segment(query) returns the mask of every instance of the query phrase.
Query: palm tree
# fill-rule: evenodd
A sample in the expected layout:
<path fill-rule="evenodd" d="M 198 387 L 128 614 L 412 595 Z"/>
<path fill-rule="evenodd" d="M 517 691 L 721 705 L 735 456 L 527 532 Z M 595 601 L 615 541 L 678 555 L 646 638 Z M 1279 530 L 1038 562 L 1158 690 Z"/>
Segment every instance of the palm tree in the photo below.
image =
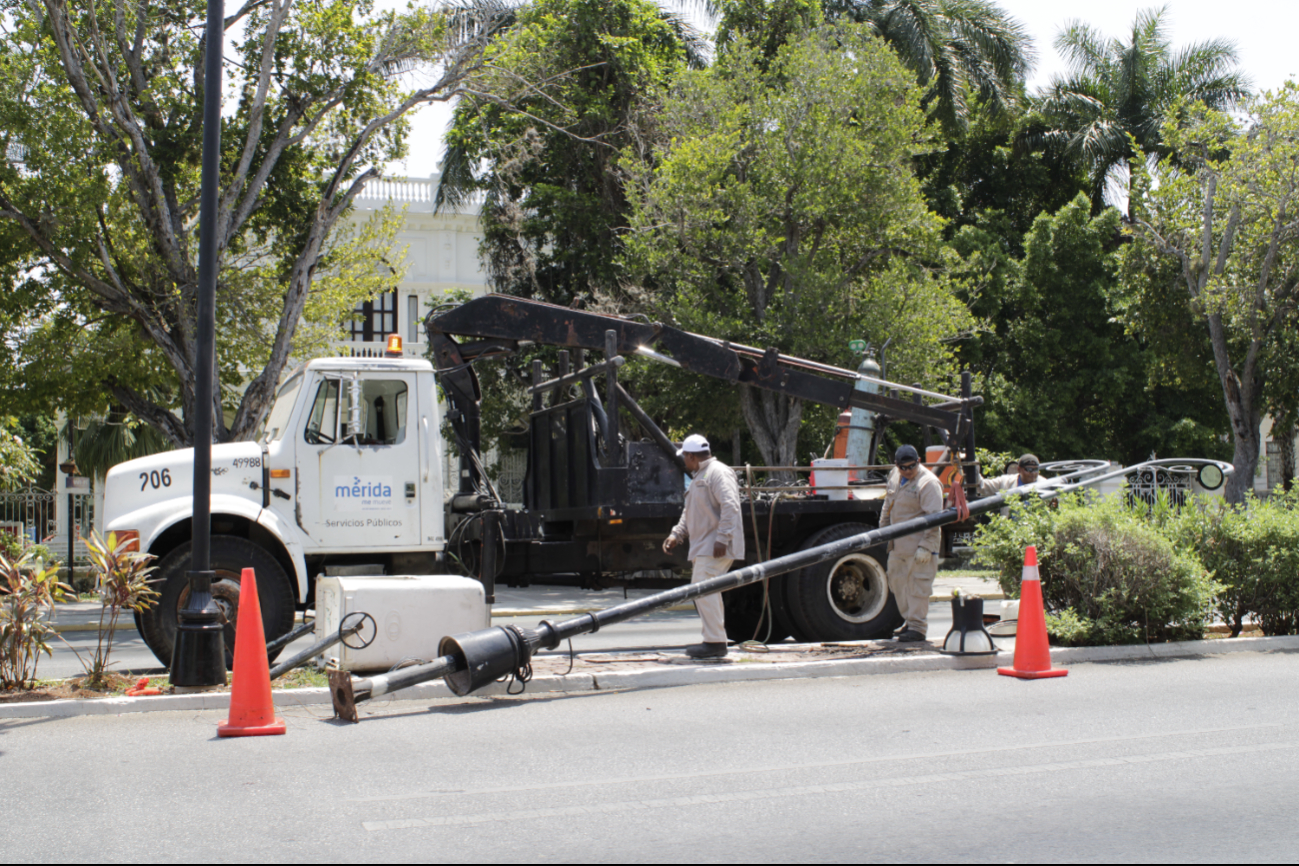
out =
<path fill-rule="evenodd" d="M 866 23 L 891 46 L 905 66 L 914 72 L 920 86 L 927 89 L 923 101 L 931 119 L 938 120 L 949 134 L 965 130 L 968 122 L 970 97 L 980 100 L 995 112 L 1015 105 L 1022 82 L 1034 64 L 1035 54 L 1025 27 L 990 0 L 825 0 L 824 7 L 827 20 L 845 19 Z"/>
<path fill-rule="evenodd" d="M 97 479 L 105 477 L 111 467 L 131 459 L 171 450 L 174 446 L 153 428 L 117 409 L 112 409 L 102 418 L 92 418 L 79 430 L 70 418 L 60 431 L 61 438 L 69 444 L 72 456 L 80 473 Z"/>
<path fill-rule="evenodd" d="M 1249 79 L 1234 69 L 1238 61 L 1234 43 L 1220 39 L 1194 44 L 1176 51 L 1171 46 L 1164 17 L 1168 7 L 1141 11 L 1137 14 L 1129 41 L 1105 38 L 1099 31 L 1078 21 L 1069 22 L 1054 43 L 1069 65 L 1069 75 L 1055 78 L 1046 92 L 1040 96 L 1038 106 L 1050 129 L 1040 137 L 1042 143 L 1058 146 L 1083 163 L 1089 172 L 1094 213 L 1100 211 L 1108 187 L 1126 198 L 1136 152 L 1132 142 L 1144 153 L 1166 155 L 1160 130 L 1178 99 L 1201 102 L 1213 109 L 1227 109 L 1249 93 Z"/>

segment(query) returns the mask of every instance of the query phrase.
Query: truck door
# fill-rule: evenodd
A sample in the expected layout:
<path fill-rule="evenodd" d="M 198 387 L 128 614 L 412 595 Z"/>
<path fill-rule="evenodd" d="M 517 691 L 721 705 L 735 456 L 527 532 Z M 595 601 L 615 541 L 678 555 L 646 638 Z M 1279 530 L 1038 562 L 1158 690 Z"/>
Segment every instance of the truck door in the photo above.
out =
<path fill-rule="evenodd" d="M 297 458 L 298 477 L 301 481 L 298 522 L 317 550 L 406 549 L 419 545 L 421 529 L 419 500 L 420 468 L 420 438 L 413 419 L 416 409 L 414 372 L 359 371 L 341 374 L 326 374 L 318 379 L 306 416 Z M 312 491 L 306 481 L 315 478 L 317 490 Z"/>

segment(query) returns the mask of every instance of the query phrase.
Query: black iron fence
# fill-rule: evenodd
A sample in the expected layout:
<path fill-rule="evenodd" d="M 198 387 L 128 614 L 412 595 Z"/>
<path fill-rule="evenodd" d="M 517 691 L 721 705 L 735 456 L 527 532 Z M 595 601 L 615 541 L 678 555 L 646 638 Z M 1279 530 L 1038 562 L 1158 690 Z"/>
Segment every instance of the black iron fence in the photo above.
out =
<path fill-rule="evenodd" d="M 60 529 L 59 515 L 68 508 L 70 494 L 29 487 L 19 490 L 0 493 L 0 531 L 47 546 L 58 560 L 65 560 L 67 545 L 67 527 L 65 523 Z M 94 499 L 92 491 L 74 491 L 70 493 L 75 540 L 75 560 L 79 563 L 88 561 L 84 543 L 94 525 Z"/>

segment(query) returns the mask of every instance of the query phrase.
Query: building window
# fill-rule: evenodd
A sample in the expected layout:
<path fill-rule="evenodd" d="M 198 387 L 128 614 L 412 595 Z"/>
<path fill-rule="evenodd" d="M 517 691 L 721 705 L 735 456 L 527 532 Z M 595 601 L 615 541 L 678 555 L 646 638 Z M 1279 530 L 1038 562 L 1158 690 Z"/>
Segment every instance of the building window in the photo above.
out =
<path fill-rule="evenodd" d="M 369 342 L 383 342 L 389 334 L 397 332 L 397 292 L 393 291 L 375 296 L 372 300 L 363 301 L 356 308 L 350 325 L 352 341 Z"/>
<path fill-rule="evenodd" d="M 419 310 L 419 300 L 417 295 L 409 295 L 407 305 L 408 333 L 407 342 L 411 343 L 415 343 L 419 342 L 419 327 L 420 323 Z"/>

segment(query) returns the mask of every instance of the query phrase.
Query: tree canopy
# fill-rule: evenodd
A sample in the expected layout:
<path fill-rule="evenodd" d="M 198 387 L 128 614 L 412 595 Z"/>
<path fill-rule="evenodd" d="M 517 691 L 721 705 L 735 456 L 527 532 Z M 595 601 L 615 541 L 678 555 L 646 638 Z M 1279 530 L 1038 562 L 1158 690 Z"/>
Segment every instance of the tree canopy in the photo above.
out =
<path fill-rule="evenodd" d="M 41 467 L 31 446 L 25 442 L 20 434 L 18 419 L 11 416 L 0 416 L 0 491 L 11 490 L 30 483 L 39 475 Z"/>
<path fill-rule="evenodd" d="M 1081 194 L 1054 213 L 1041 213 L 1023 239 L 1023 259 L 1003 254 L 1000 237 L 982 227 L 966 226 L 952 243 L 967 256 L 970 304 L 988 326 L 962 343 L 961 357 L 978 375 L 986 401 L 980 412 L 980 441 L 988 447 L 1018 453 L 1028 450 L 1056 459 L 1085 456 L 1136 462 L 1151 454 L 1218 456 L 1217 434 L 1222 413 L 1200 380 L 1177 383 L 1159 380 L 1152 369 L 1153 357 L 1148 344 L 1128 333 L 1118 315 L 1126 300 L 1120 284 L 1122 261 L 1119 213 L 1109 208 L 1093 219 L 1087 197 Z"/>
<path fill-rule="evenodd" d="M 863 25 L 825 25 L 790 40 L 770 59 L 743 39 L 729 45 L 711 69 L 681 74 L 659 120 L 666 145 L 654 162 L 640 165 L 631 190 L 635 207 L 628 259 L 658 309 L 687 329 L 816 360 L 853 365 L 848 340 L 865 338 L 878 346 L 890 338 L 889 374 L 934 383 L 951 373 L 949 340 L 970 322 L 942 274 L 941 222 L 927 208 L 912 168 L 913 157 L 931 147 L 915 81 L 888 48 Z M 795 459 L 803 402 L 744 387 L 740 392 L 742 416 L 769 465 L 790 465 Z"/>
<path fill-rule="evenodd" d="M 845 19 L 866 24 L 890 45 L 923 89 L 922 104 L 930 118 L 939 122 L 949 135 L 964 129 L 977 102 L 996 112 L 1012 110 L 1018 105 L 1023 82 L 1035 61 L 1035 53 L 1025 27 L 991 0 L 822 0 L 827 20 Z"/>
<path fill-rule="evenodd" d="M 1299 87 L 1292 83 L 1249 101 L 1245 118 L 1238 120 L 1199 104 L 1178 106 L 1185 120 L 1166 122 L 1162 131 L 1171 155 L 1140 177 L 1138 252 L 1168 257 L 1176 290 L 1173 296 L 1207 331 L 1229 421 L 1236 472 L 1228 481 L 1227 497 L 1238 502 L 1251 486 L 1260 451 L 1260 416 L 1267 407 L 1268 378 L 1286 374 L 1292 336 L 1299 328 Z M 1154 301 L 1170 290 L 1154 268 L 1145 269 L 1151 276 L 1143 287 Z"/>
<path fill-rule="evenodd" d="M 39 381 L 31 394 L 71 411 L 120 407 L 143 419 L 176 445 L 192 442 L 195 355 L 196 241 L 202 101 L 216 96 L 203 80 L 202 2 L 154 6 L 116 2 L 85 6 L 47 0 L 5 4 L 6 60 L 0 70 L 0 227 L 0 253 L 15 272 L 4 323 L 13 327 L 16 304 L 46 315 L 34 329 L 29 318 L 7 333 L 6 387 L 11 395 L 28 375 Z M 476 67 L 495 27 L 494 3 L 467 4 L 450 13 L 374 12 L 367 0 L 332 0 L 323 4 L 274 0 L 248 3 L 226 18 L 228 90 L 235 104 L 223 118 L 221 193 L 218 212 L 218 290 L 219 394 L 213 436 L 219 440 L 251 437 L 266 412 L 284 366 L 313 337 L 298 327 L 304 315 L 333 327 L 360 297 L 392 281 L 379 270 L 393 230 L 391 214 L 348 238 L 335 231 L 363 185 L 405 148 L 404 114 L 416 106 L 451 97 Z M 409 90 L 398 74 L 413 67 L 436 69 L 427 85 Z"/>
<path fill-rule="evenodd" d="M 496 290 L 567 304 L 577 299 L 616 298 L 620 282 L 617 261 L 630 210 L 623 187 L 621 163 L 625 149 L 638 150 L 646 121 L 671 77 L 691 60 L 701 63 L 699 39 L 680 20 L 647 0 L 534 0 L 520 8 L 513 26 L 486 53 L 486 66 L 457 108 L 448 136 L 440 198 L 452 204 L 474 190 L 484 193 L 482 258 Z"/>

